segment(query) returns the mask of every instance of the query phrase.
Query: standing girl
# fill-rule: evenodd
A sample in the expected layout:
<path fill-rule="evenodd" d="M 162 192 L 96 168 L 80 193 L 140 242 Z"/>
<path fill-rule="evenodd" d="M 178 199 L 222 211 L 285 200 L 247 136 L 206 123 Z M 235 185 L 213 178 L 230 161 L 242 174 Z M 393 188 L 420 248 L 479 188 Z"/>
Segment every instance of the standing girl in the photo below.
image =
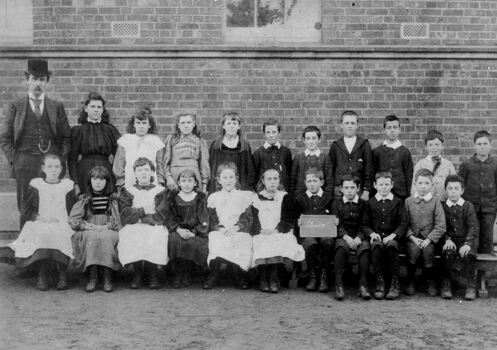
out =
<path fill-rule="evenodd" d="M 209 233 L 209 249 L 208 262 L 210 266 L 211 273 L 203 286 L 204 289 L 209 289 L 214 286 L 219 274 L 220 267 L 224 262 L 234 267 L 239 283 L 240 289 L 248 289 L 248 283 L 247 272 L 250 267 L 252 258 L 252 237 L 249 232 L 251 231 L 253 217 L 251 203 L 253 198 L 253 193 L 248 191 L 241 191 L 236 188 L 238 176 L 236 166 L 232 163 L 227 164 L 221 164 L 218 168 L 216 179 L 221 187 L 220 191 L 214 193 L 209 196 L 207 204 L 208 208 L 215 211 L 219 219 L 220 229 Z"/>
<path fill-rule="evenodd" d="M 48 271 L 54 262 L 58 272 L 58 281 L 56 289 L 61 290 L 68 288 L 66 273 L 67 266 L 73 256 L 71 241 L 71 236 L 73 232 L 67 222 L 68 215 L 75 201 L 73 180 L 59 178 L 63 172 L 64 163 L 59 155 L 52 154 L 46 154 L 43 158 L 41 167 L 42 177 L 32 179 L 29 186 L 26 204 L 23 206 L 21 214 L 24 224 L 17 240 L 10 244 L 15 253 L 17 267 L 25 268 L 37 262 L 38 268 L 38 275 L 37 288 L 44 291 L 49 288 L 47 278 Z"/>
<path fill-rule="evenodd" d="M 157 275 L 158 265 L 165 265 L 168 261 L 167 249 L 168 231 L 163 225 L 164 220 L 156 210 L 157 206 L 165 199 L 165 188 L 153 184 L 155 167 L 150 159 L 140 156 L 133 165 L 136 182 L 133 186 L 123 189 L 119 198 L 119 205 L 122 223 L 124 227 L 119 231 L 119 241 L 118 245 L 119 259 L 123 266 L 133 263 L 134 275 L 131 288 L 136 289 L 141 288 L 142 272 L 144 268 L 148 273 L 148 282 L 151 289 L 159 289 L 159 283 Z"/>
<path fill-rule="evenodd" d="M 96 291 L 98 271 L 100 269 L 103 275 L 103 289 L 107 292 L 111 292 L 113 288 L 111 277 L 111 270 L 117 271 L 120 267 L 117 250 L 119 236 L 118 231 L 121 226 L 117 197 L 112 191 L 112 175 L 105 166 L 96 166 L 89 171 L 89 183 L 85 186 L 86 192 L 73 207 L 69 219 L 69 224 L 75 232 L 72 239 L 74 254 L 74 265 L 78 270 L 89 271 L 89 276 L 86 292 Z"/>
<path fill-rule="evenodd" d="M 209 155 L 206 142 L 201 137 L 196 124 L 196 115 L 192 113 L 190 114 L 182 114 L 178 115 L 174 133 L 166 138 L 164 155 L 163 160 L 164 177 L 166 181 L 168 189 L 172 190 L 177 189 L 178 186 L 175 179 L 177 179 L 180 172 L 185 169 L 190 169 L 194 171 L 198 183 L 202 184 L 201 191 L 206 193 L 210 174 L 209 159 Z"/>
<path fill-rule="evenodd" d="M 209 193 L 215 192 L 217 185 L 216 175 L 218 166 L 225 163 L 234 163 L 237 169 L 239 182 L 242 190 L 253 190 L 255 183 L 255 173 L 251 149 L 249 143 L 242 139 L 240 126 L 241 124 L 241 119 L 238 113 L 232 112 L 223 115 L 222 124 L 222 135 L 210 145 L 209 158 L 211 173 L 208 189 Z"/>
<path fill-rule="evenodd" d="M 90 183 L 89 172 L 93 167 L 98 165 L 103 166 L 112 174 L 112 165 L 109 158 L 115 154 L 117 149 L 117 141 L 121 135 L 115 126 L 109 123 L 109 114 L 105 108 L 105 101 L 101 95 L 95 92 L 90 92 L 87 96 L 80 111 L 78 121 L 79 125 L 73 127 L 71 131 L 71 150 L 68 160 L 70 177 L 75 183 L 75 187 L 76 193 L 87 193 L 87 185 Z M 113 187 L 114 180 L 112 175 L 110 186 Z"/>
<path fill-rule="evenodd" d="M 134 162 L 140 157 L 145 157 L 152 161 L 154 168 L 162 164 L 162 154 L 164 145 L 160 138 L 156 133 L 156 125 L 151 110 L 147 107 L 143 107 L 138 109 L 134 116 L 130 120 L 126 129 L 127 133 L 118 140 L 118 147 L 113 166 L 113 170 L 117 183 L 119 187 L 124 186 L 130 189 L 135 183 L 135 179 L 133 167 Z M 164 179 L 161 177 L 158 179 L 154 169 L 153 174 L 154 184 L 164 184 Z M 159 168 L 157 173 L 162 175 L 163 171 Z"/>
<path fill-rule="evenodd" d="M 260 268 L 260 291 L 267 292 L 277 293 L 279 288 L 278 269 L 281 264 L 291 261 L 302 261 L 305 257 L 305 253 L 303 247 L 297 243 L 296 238 L 293 233 L 293 221 L 297 218 L 294 202 L 286 192 L 281 191 L 280 178 L 279 172 L 275 169 L 268 169 L 262 174 L 258 189 L 260 190 L 257 197 L 253 200 L 254 214 L 254 220 L 253 231 L 256 234 L 253 239 L 253 265 Z"/>
<path fill-rule="evenodd" d="M 173 281 L 173 288 L 178 288 L 190 286 L 191 274 L 196 265 L 202 268 L 207 268 L 208 242 L 208 234 L 213 229 L 217 229 L 218 223 L 217 217 L 214 212 L 209 212 L 206 203 L 206 195 L 201 192 L 197 192 L 198 184 L 195 174 L 191 169 L 185 169 L 179 175 L 177 181 L 179 187 L 179 191 L 174 191 L 168 199 L 167 203 L 168 207 L 166 217 L 167 228 L 170 232 L 168 246 L 168 252 L 176 274 Z"/>

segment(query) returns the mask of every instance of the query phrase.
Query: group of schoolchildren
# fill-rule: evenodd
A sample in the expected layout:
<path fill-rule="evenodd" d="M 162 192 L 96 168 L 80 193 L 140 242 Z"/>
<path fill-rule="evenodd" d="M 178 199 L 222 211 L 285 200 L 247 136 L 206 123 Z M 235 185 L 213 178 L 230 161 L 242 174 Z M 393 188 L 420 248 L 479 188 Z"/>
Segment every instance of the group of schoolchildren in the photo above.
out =
<path fill-rule="evenodd" d="M 113 288 L 111 274 L 122 266 L 130 267 L 133 272 L 131 288 L 140 288 L 145 273 L 150 289 L 159 288 L 158 267 L 170 264 L 173 273 L 172 288 L 189 287 L 194 271 L 208 269 L 209 273 L 202 285 L 205 289 L 213 288 L 224 270 L 232 271 L 240 288 L 248 289 L 251 269 L 257 272 L 260 291 L 277 293 L 280 287 L 279 270 L 283 264 L 305 261 L 309 277 L 305 290 L 329 292 L 331 266 L 334 265 L 336 300 L 344 299 L 344 276 L 351 254 L 358 260 L 359 296 L 366 300 L 371 298 L 367 280 L 371 259 L 375 276 L 374 299 L 397 299 L 400 293 L 399 274 L 399 252 L 405 252 L 407 259 L 407 295 L 414 295 L 416 269 L 421 262 L 429 296 L 437 295 L 436 282 L 439 276 L 434 264 L 434 255 L 442 255 L 441 297 L 451 298 L 451 273 L 456 259 L 462 258 L 466 280 L 466 299 L 475 300 L 475 265 L 477 253 L 492 253 L 493 226 L 497 209 L 497 161 L 490 156 L 490 134 L 483 130 L 474 135 L 476 154 L 461 164 L 458 175 L 450 161 L 441 156 L 444 142 L 443 134 L 433 129 L 424 137 L 428 156 L 413 166 L 410 150 L 399 141 L 400 121 L 395 115 L 386 116 L 383 124 L 386 140 L 373 150 L 367 139 L 357 136 L 358 116 L 354 111 L 345 111 L 341 117 L 342 137 L 332 143 L 328 155 L 320 150 L 321 130 L 313 125 L 303 130 L 305 151 L 292 158 L 291 151 L 279 142 L 281 125 L 274 119 L 263 124 L 265 143 L 252 154 L 249 144 L 240 136 L 241 120 L 237 112 L 223 115 L 221 136 L 208 148 L 197 129 L 195 114 L 178 115 L 175 132 L 163 142 L 150 131 L 155 125 L 151 114 L 131 119 L 127 134 L 119 139 L 112 172 L 105 166 L 95 165 L 87 173 L 88 182 L 76 200 L 73 181 L 62 177 L 65 162 L 57 155 L 47 153 L 40 168 L 44 176 L 31 181 L 28 203 L 22 211 L 24 225 L 18 239 L 12 245 L 18 266 L 27 267 L 35 263 L 38 267 L 38 290 L 49 289 L 48 271 L 58 272 L 57 290 L 68 288 L 66 272 L 69 263 L 88 274 L 87 292 L 97 289 L 99 275 L 103 275 L 103 289 L 109 293 Z M 298 232 L 301 214 L 334 215 L 338 218 L 337 237 L 301 238 Z M 120 190 L 114 191 L 114 178 Z"/>

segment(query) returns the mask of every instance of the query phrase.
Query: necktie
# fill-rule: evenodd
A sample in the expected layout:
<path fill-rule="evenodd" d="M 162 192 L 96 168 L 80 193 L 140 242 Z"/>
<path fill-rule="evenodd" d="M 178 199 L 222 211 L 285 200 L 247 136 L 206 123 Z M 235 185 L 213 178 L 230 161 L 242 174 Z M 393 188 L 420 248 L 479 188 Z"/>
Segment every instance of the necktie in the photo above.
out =
<path fill-rule="evenodd" d="M 31 99 L 34 103 L 35 108 L 34 111 L 35 114 L 38 119 L 42 116 L 41 107 L 40 109 L 41 101 L 40 99 Z"/>
<path fill-rule="evenodd" d="M 434 175 L 437 169 L 438 169 L 441 164 L 441 156 L 434 156 L 433 158 L 432 156 L 432 161 L 433 161 L 435 165 L 434 166 L 433 173 Z"/>

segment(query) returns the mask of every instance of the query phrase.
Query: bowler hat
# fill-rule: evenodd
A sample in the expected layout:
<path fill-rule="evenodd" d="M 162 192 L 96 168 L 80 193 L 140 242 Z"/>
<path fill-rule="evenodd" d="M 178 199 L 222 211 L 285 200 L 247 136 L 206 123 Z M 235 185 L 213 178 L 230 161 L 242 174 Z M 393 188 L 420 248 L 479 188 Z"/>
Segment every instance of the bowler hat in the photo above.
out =
<path fill-rule="evenodd" d="M 28 65 L 27 70 L 24 72 L 35 76 L 49 76 L 53 73 L 52 72 L 48 70 L 48 63 L 46 60 L 40 59 L 29 59 L 28 61 Z"/>

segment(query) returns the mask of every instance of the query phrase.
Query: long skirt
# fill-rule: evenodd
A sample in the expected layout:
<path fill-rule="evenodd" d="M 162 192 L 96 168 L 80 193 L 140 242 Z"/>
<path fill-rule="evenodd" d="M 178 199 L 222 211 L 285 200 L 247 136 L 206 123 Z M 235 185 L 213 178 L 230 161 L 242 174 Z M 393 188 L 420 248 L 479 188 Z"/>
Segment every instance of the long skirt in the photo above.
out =
<path fill-rule="evenodd" d="M 39 221 L 27 221 L 24 226 L 17 240 L 9 245 L 15 251 L 16 265 L 19 267 L 26 267 L 37 261 L 45 259 L 52 259 L 63 264 L 67 265 L 73 257 L 73 252 L 71 242 L 71 237 L 73 233 L 72 229 L 66 222 L 58 223 L 47 223 Z"/>
<path fill-rule="evenodd" d="M 176 258 L 180 258 L 186 260 L 188 260 L 201 267 L 205 268 L 207 267 L 208 245 L 208 240 L 206 237 L 196 236 L 187 240 L 183 239 L 176 231 L 170 233 L 169 238 L 168 248 L 169 258 L 172 260 Z"/>
<path fill-rule="evenodd" d="M 90 230 L 76 231 L 72 237 L 72 242 L 74 253 L 74 264 L 75 268 L 81 271 L 85 271 L 88 266 L 95 265 L 105 266 L 113 270 L 118 270 L 120 266 L 117 250 L 117 246 L 119 239 L 119 232 L 108 229 L 102 230 Z M 105 214 L 92 216 L 90 222 L 97 225 L 103 225 L 107 223 L 109 217 Z"/>
<path fill-rule="evenodd" d="M 119 232 L 118 254 L 120 263 L 124 265 L 143 260 L 155 264 L 162 265 L 166 265 L 168 261 L 168 232 L 165 226 L 159 225 L 154 226 L 145 224 L 138 223 L 124 226 Z"/>
<path fill-rule="evenodd" d="M 246 271 L 250 268 L 252 261 L 253 238 L 250 234 L 243 232 L 238 232 L 231 236 L 227 236 L 219 231 L 214 231 L 209 233 L 209 252 L 207 262 L 209 263 L 216 258 L 220 257 L 237 265 L 241 268 Z"/>
<path fill-rule="evenodd" d="M 288 233 L 273 233 L 268 235 L 264 234 L 260 234 L 253 237 L 253 261 L 252 266 L 257 266 L 266 264 L 283 263 L 290 261 L 303 261 L 305 258 L 305 252 L 302 246 L 297 243 L 297 240 L 292 231 Z"/>

